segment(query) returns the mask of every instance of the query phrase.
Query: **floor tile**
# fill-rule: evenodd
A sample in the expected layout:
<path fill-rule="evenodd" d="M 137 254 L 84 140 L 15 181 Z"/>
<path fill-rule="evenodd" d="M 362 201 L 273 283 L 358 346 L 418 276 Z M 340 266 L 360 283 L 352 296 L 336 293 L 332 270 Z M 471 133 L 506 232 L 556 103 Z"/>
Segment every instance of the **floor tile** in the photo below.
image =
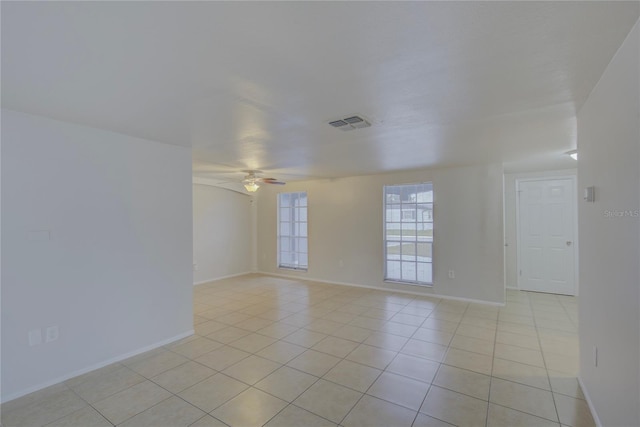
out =
<path fill-rule="evenodd" d="M 512 333 L 504 331 L 498 331 L 496 338 L 496 342 L 506 344 L 527 348 L 534 350 L 540 350 L 540 345 L 537 337 Z"/>
<path fill-rule="evenodd" d="M 485 426 L 488 402 L 435 386 L 432 386 L 428 393 L 420 411 L 430 416 L 453 424 L 461 427 L 472 426 L 476 426 L 480 427 Z"/>
<path fill-rule="evenodd" d="M 245 330 L 231 326 L 227 326 L 226 328 L 219 330 L 207 335 L 206 337 L 215 341 L 225 344 L 227 344 L 251 333 L 250 331 Z"/>
<path fill-rule="evenodd" d="M 128 365 L 129 368 L 141 375 L 147 378 L 153 377 L 163 372 L 187 362 L 189 359 L 176 353 L 166 350 L 151 357 L 136 361 Z"/>
<path fill-rule="evenodd" d="M 340 423 L 361 397 L 363 394 L 342 386 L 321 379 L 313 385 L 293 402 L 295 405 L 307 410 L 317 415 L 330 420 L 336 423 Z"/>
<path fill-rule="evenodd" d="M 490 401 L 494 403 L 524 412 L 556 422 L 558 421 L 554 401 L 551 392 L 504 380 L 493 377 L 490 392 Z"/>
<path fill-rule="evenodd" d="M 340 358 L 344 358 L 346 356 L 357 347 L 358 347 L 358 343 L 348 340 L 331 336 L 328 336 L 313 346 L 312 349 L 318 351 L 332 355 Z"/>
<path fill-rule="evenodd" d="M 268 422 L 264 427 L 337 427 L 337 425 L 308 411 L 293 405 L 289 405 Z"/>
<path fill-rule="evenodd" d="M 112 424 L 98 412 L 91 407 L 88 406 L 70 414 L 50 424 L 47 424 L 47 427 L 112 427 Z"/>
<path fill-rule="evenodd" d="M 378 377 L 382 371 L 374 368 L 347 360 L 342 360 L 324 375 L 323 379 L 354 389 L 361 392 L 366 392 L 369 387 Z"/>
<path fill-rule="evenodd" d="M 473 352 L 489 355 L 493 355 L 494 349 L 494 340 L 485 340 L 477 338 L 456 334 L 453 338 L 450 344 L 451 347 L 468 351 Z"/>
<path fill-rule="evenodd" d="M 372 330 L 355 326 L 350 325 L 346 325 L 338 329 L 331 334 L 333 336 L 357 342 L 362 342 L 368 338 L 373 332 Z"/>
<path fill-rule="evenodd" d="M 228 346 L 224 346 L 197 358 L 195 361 L 209 367 L 214 370 L 221 371 L 243 359 L 251 355 L 250 353 Z"/>
<path fill-rule="evenodd" d="M 118 427 L 156 427 L 164 425 L 174 427 L 187 427 L 205 415 L 205 413 L 181 399 L 175 396 L 163 401 L 141 413 L 131 418 Z"/>
<path fill-rule="evenodd" d="M 317 332 L 311 331 L 305 329 L 301 329 L 283 338 L 284 341 L 304 347 L 309 348 L 321 341 L 323 339 L 328 335 Z"/>
<path fill-rule="evenodd" d="M 219 419 L 229 425 L 241 426 L 246 427 L 261 426 L 267 422 L 285 407 L 288 406 L 286 402 L 255 388 L 250 388 L 227 402 L 212 412 L 211 415 Z"/>
<path fill-rule="evenodd" d="M 439 363 L 425 359 L 403 354 L 398 354 L 394 360 L 387 366 L 386 371 L 401 375 L 421 381 L 431 383 L 440 365 Z"/>
<path fill-rule="evenodd" d="M 369 345 L 397 352 L 401 350 L 404 345 L 405 345 L 409 338 L 391 334 L 379 332 L 374 332 L 362 343 Z"/>
<path fill-rule="evenodd" d="M 365 395 L 349 413 L 342 423 L 343 427 L 387 427 L 392 426 L 396 427 L 411 426 L 415 418 L 416 412 L 408 409 L 374 397 Z"/>
<path fill-rule="evenodd" d="M 442 360 L 448 348 L 439 344 L 413 339 L 409 339 L 401 351 L 401 353 L 408 354 L 433 360 L 439 362 Z"/>
<path fill-rule="evenodd" d="M 367 394 L 405 407 L 417 411 L 420 407 L 427 392 L 430 386 L 429 384 L 406 377 L 388 372 L 383 372 L 367 391 Z"/>
<path fill-rule="evenodd" d="M 190 427 L 228 427 L 227 424 L 226 424 L 219 420 L 209 415 L 205 415 L 205 416 L 201 418 L 197 421 L 189 426 Z"/>
<path fill-rule="evenodd" d="M 503 359 L 495 358 L 493 366 L 493 376 L 502 379 L 527 385 L 534 387 L 550 390 L 550 386 L 547 371 L 543 368 Z"/>
<path fill-rule="evenodd" d="M 277 339 L 281 339 L 294 332 L 299 329 L 295 326 L 290 325 L 281 322 L 277 322 L 256 331 L 256 332 L 262 335 L 265 335 Z"/>
<path fill-rule="evenodd" d="M 114 424 L 119 424 L 128 419 L 146 410 L 171 396 L 169 392 L 158 386 L 150 381 L 146 381 L 97 402 L 92 406 L 97 410 L 107 419 Z"/>
<path fill-rule="evenodd" d="M 447 423 L 419 412 L 416 418 L 412 427 L 450 427 L 454 424 Z M 514 426 L 509 426 L 512 427 Z"/>
<path fill-rule="evenodd" d="M 377 347 L 361 344 L 348 355 L 347 354 L 346 359 L 355 362 L 379 369 L 383 369 L 393 360 L 397 353 Z"/>
<path fill-rule="evenodd" d="M 215 374 L 216 371 L 196 362 L 191 361 L 169 370 L 150 379 L 155 383 L 169 391 L 176 394 L 197 383 Z"/>
<path fill-rule="evenodd" d="M 512 427 L 516 426 L 537 427 L 559 427 L 560 424 L 522 412 L 491 403 L 490 402 L 487 423 L 487 427 Z"/>
<path fill-rule="evenodd" d="M 219 373 L 179 393 L 180 397 L 207 413 L 211 411 L 248 388 L 246 384 L 225 375 Z"/>
<path fill-rule="evenodd" d="M 505 344 L 497 343 L 495 347 L 495 357 L 514 361 L 544 368 L 545 366 L 541 351 L 524 348 Z"/>
<path fill-rule="evenodd" d="M 288 366 L 306 372 L 315 376 L 320 377 L 327 373 L 331 368 L 337 364 L 340 360 L 339 358 L 323 353 L 312 350 L 308 350 L 287 363 Z"/>
<path fill-rule="evenodd" d="M 40 426 L 52 422 L 75 412 L 87 406 L 87 403 L 77 396 L 75 393 L 65 386 L 50 393 L 42 394 L 42 397 L 37 399 L 30 399 L 28 395 L 15 401 L 11 405 L 3 406 L 2 417 L 2 424 L 8 426 Z M 19 402 L 20 399 L 25 403 Z"/>
<path fill-rule="evenodd" d="M 145 378 L 128 368 L 121 365 L 121 367 L 113 371 L 108 371 L 102 375 L 91 377 L 80 383 L 70 387 L 75 393 L 89 403 L 94 403 L 120 391 L 124 390 L 134 385 L 145 381 Z"/>
<path fill-rule="evenodd" d="M 280 364 L 264 358 L 254 355 L 252 355 L 225 369 L 222 373 L 248 384 L 252 385 L 259 381 L 280 367 Z"/>
<path fill-rule="evenodd" d="M 170 348 L 170 350 L 191 359 L 194 359 L 202 355 L 222 346 L 223 344 L 203 337 L 199 337 L 195 339 L 186 343 L 175 346 Z"/>
<path fill-rule="evenodd" d="M 564 425 L 576 427 L 595 427 L 595 423 L 592 417 L 590 410 L 586 401 L 581 399 L 575 399 L 571 397 L 557 394 L 555 394 L 554 397 L 560 421 Z"/>
<path fill-rule="evenodd" d="M 488 400 L 491 377 L 475 372 L 446 365 L 441 365 L 433 382 L 434 385 L 484 400 Z"/>
<path fill-rule="evenodd" d="M 580 399 L 585 399 L 585 398 L 580 385 L 576 377 L 561 373 L 549 370 L 548 373 L 552 391 L 561 394 Z"/>
<path fill-rule="evenodd" d="M 252 333 L 230 343 L 229 346 L 242 350 L 249 353 L 254 353 L 276 342 L 276 339 L 263 335 Z"/>
<path fill-rule="evenodd" d="M 478 353 L 470 352 L 453 348 L 449 348 L 448 352 L 444 359 L 443 363 L 460 368 L 469 370 L 487 375 L 491 375 L 492 367 L 492 357 Z"/>
<path fill-rule="evenodd" d="M 419 328 L 413 335 L 411 338 L 414 339 L 430 342 L 446 346 L 448 346 L 453 338 L 453 334 L 448 332 L 439 331 L 431 329 L 423 328 Z"/>
<path fill-rule="evenodd" d="M 308 350 L 304 347 L 293 344 L 280 340 L 268 346 L 256 353 L 256 355 L 260 356 L 279 363 L 284 364 Z"/>
<path fill-rule="evenodd" d="M 283 366 L 268 376 L 257 383 L 255 387 L 286 401 L 291 402 L 310 387 L 314 383 L 319 379 L 309 374 L 303 372 L 286 366 Z"/>

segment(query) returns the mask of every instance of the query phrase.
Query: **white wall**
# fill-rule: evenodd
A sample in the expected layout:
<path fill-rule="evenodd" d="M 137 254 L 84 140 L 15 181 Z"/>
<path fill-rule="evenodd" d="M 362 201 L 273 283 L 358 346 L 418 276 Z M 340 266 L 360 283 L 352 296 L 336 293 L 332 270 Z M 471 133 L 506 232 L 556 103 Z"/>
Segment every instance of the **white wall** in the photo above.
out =
<path fill-rule="evenodd" d="M 39 117 L 2 110 L 2 399 L 7 400 L 69 376 L 75 373 L 188 333 L 192 330 L 192 266 L 191 159 L 190 150 Z M 27 339 L 29 330 L 59 325 L 59 340 L 30 347 Z M 29 240 L 47 233 L 50 240 Z"/>
<path fill-rule="evenodd" d="M 505 213 L 505 242 L 507 245 L 505 248 L 505 268 L 506 286 L 509 288 L 517 288 L 517 204 L 516 181 L 520 179 L 524 179 L 566 176 L 577 176 L 577 169 L 565 169 L 561 170 L 544 171 L 523 173 L 505 173 L 504 184 L 505 193 L 504 197 Z M 578 285 L 576 282 L 576 293 L 578 289 Z"/>
<path fill-rule="evenodd" d="M 219 278 L 250 272 L 252 269 L 254 249 L 253 244 L 254 226 L 252 212 L 253 201 L 249 196 L 229 190 L 208 185 L 193 184 L 193 263 L 197 264 L 197 269 L 194 273 L 194 283 L 201 283 Z"/>
<path fill-rule="evenodd" d="M 640 274 L 638 267 L 640 256 L 640 218 L 633 216 L 607 218 L 606 211 L 638 211 L 640 207 L 640 109 L 639 24 L 637 24 L 611 62 L 585 104 L 578 113 L 578 144 L 579 156 L 578 169 L 579 189 L 595 185 L 595 203 L 579 202 L 580 264 L 581 287 L 579 313 L 580 317 L 581 377 L 602 424 L 606 426 L 640 426 L 640 379 Z M 593 346 L 598 346 L 598 367 L 593 364 Z"/>
<path fill-rule="evenodd" d="M 452 168 L 290 183 L 285 187 L 263 186 L 258 193 L 258 270 L 268 273 L 286 274 L 315 279 L 394 289 L 407 290 L 502 303 L 504 299 L 503 252 L 503 174 L 501 165 Z M 434 285 L 432 289 L 420 287 L 387 283 L 383 282 L 383 185 L 420 182 L 434 181 Z M 280 191 L 307 191 L 309 199 L 309 268 L 307 273 L 277 269 L 276 244 L 276 193 Z M 455 279 L 448 279 L 449 269 L 455 270 Z"/>

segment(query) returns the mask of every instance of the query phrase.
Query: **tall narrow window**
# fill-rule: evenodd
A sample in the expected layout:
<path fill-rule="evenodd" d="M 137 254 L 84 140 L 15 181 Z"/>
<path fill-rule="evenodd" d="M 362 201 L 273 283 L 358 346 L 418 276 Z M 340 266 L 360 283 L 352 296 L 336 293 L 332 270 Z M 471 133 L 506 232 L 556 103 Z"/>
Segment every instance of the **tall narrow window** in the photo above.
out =
<path fill-rule="evenodd" d="M 297 192 L 295 193 L 282 193 L 278 194 L 278 266 L 281 268 L 307 270 L 308 266 L 307 201 L 307 192 Z"/>
<path fill-rule="evenodd" d="M 385 280 L 422 285 L 431 285 L 433 281 L 432 263 L 433 241 L 433 187 L 431 183 L 384 186 L 385 214 Z"/>

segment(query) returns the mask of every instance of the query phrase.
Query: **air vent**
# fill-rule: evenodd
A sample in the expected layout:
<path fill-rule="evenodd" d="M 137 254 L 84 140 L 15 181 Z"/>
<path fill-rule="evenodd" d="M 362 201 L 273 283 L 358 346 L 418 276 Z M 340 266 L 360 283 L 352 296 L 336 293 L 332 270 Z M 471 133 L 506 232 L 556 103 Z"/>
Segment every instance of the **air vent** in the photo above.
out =
<path fill-rule="evenodd" d="M 350 116 L 329 122 L 330 125 L 341 130 L 346 131 L 362 128 L 370 127 L 371 125 L 367 120 L 362 117 L 357 115 L 352 115 L 354 116 Z"/>

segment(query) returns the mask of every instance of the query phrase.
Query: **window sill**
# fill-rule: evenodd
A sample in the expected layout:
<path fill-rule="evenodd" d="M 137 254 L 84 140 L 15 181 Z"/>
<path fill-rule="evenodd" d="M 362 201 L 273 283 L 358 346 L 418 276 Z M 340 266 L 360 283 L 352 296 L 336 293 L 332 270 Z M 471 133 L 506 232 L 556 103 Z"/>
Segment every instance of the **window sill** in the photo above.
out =
<path fill-rule="evenodd" d="M 298 268 L 292 267 L 278 266 L 278 269 L 283 270 L 291 271 L 306 272 L 308 271 L 308 268 Z"/>
<path fill-rule="evenodd" d="M 433 283 L 421 283 L 409 282 L 390 280 L 384 280 L 384 283 L 413 286 L 417 287 L 426 288 L 433 288 Z"/>

